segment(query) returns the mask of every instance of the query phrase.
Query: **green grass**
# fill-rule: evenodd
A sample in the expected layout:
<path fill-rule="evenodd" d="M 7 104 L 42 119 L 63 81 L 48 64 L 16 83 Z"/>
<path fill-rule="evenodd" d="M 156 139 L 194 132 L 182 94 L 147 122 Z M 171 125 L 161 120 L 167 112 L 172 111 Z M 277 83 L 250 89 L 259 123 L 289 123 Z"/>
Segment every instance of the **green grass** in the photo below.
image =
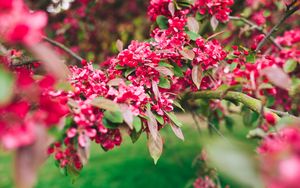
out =
<path fill-rule="evenodd" d="M 57 188 L 62 187 L 66 188 L 73 187 L 93 187 L 114 188 L 129 187 L 136 188 L 140 187 L 147 188 L 151 188 L 184 187 L 188 180 L 193 178 L 195 170 L 192 167 L 192 162 L 194 158 L 200 151 L 200 145 L 189 141 L 181 142 L 174 136 L 167 134 L 166 138 L 168 144 L 165 146 L 163 154 L 157 165 L 154 165 L 153 161 L 150 157 L 146 145 L 146 138 L 144 137 L 135 144 L 131 144 L 129 139 L 127 138 L 121 147 L 108 152 L 103 152 L 101 148 L 95 145 L 93 147 L 90 160 L 87 166 L 83 170 L 78 180 L 73 184 L 71 183 L 69 178 L 60 175 L 52 160 L 48 161 L 40 173 L 40 180 L 37 187 L 46 187 Z"/>
<path fill-rule="evenodd" d="M 106 153 L 98 145 L 92 145 L 91 156 L 88 164 L 85 166 L 76 182 L 73 184 L 70 178 L 65 176 L 60 173 L 58 168 L 54 164 L 54 160 L 50 159 L 44 164 L 39 173 L 37 188 L 91 188 L 95 187 L 100 188 L 184 188 L 194 180 L 197 170 L 192 165 L 193 160 L 201 151 L 201 147 L 203 139 L 207 134 L 203 133 L 199 134 L 195 128 L 190 126 L 186 126 L 183 131 L 186 139 L 184 142 L 175 137 L 169 128 L 162 131 L 165 142 L 164 150 L 163 154 L 159 160 L 157 165 L 154 165 L 153 161 L 148 152 L 145 135 L 136 143 L 132 144 L 129 137 L 126 137 L 122 146 Z M 0 187 L 7 188 L 13 187 L 11 172 L 11 154 L 0 154 Z M 245 138 L 245 132 L 242 128 L 241 131 L 237 131 L 239 137 Z M 221 181 L 231 184 L 230 180 L 221 177 Z"/>

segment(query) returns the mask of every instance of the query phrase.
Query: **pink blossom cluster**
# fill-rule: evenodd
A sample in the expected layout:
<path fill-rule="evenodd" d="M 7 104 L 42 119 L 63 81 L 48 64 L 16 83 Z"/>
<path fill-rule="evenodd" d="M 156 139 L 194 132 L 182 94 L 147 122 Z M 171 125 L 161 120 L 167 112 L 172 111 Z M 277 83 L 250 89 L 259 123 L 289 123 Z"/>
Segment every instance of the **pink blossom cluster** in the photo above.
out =
<path fill-rule="evenodd" d="M 233 52 L 229 54 L 231 58 L 227 59 L 228 65 L 222 68 L 219 67 L 217 74 L 217 79 L 222 83 L 230 85 L 237 85 L 241 84 L 243 91 L 249 94 L 254 96 L 265 95 L 271 96 L 275 98 L 275 107 L 282 107 L 288 111 L 292 109 L 292 100 L 289 96 L 289 92 L 284 88 L 278 87 L 269 80 L 266 75 L 266 70 L 272 68 L 283 69 L 285 65 L 288 61 L 293 61 L 298 62 L 300 59 L 300 52 L 298 48 L 299 42 L 299 33 L 298 29 L 294 29 L 284 33 L 283 36 L 276 37 L 276 42 L 286 47 L 280 51 L 276 48 L 271 48 L 272 52 L 270 55 L 261 55 L 256 57 L 255 62 L 247 62 L 246 58 L 251 55 L 247 50 L 238 48 L 237 46 L 233 46 Z M 255 40 L 253 48 L 255 49 L 258 43 L 263 37 L 263 35 L 259 35 L 253 40 Z M 233 69 L 232 64 L 236 64 Z"/>
<path fill-rule="evenodd" d="M 66 106 L 67 98 L 65 97 L 56 97 L 56 93 L 54 90 L 55 79 L 49 75 L 44 76 L 37 80 L 33 77 L 33 72 L 25 67 L 18 67 L 10 71 L 14 71 L 11 73 L 15 80 L 14 92 L 9 100 L 6 104 L 0 106 L 0 141 L 3 146 L 8 149 L 13 149 L 19 147 L 28 145 L 33 143 L 36 137 L 36 131 L 38 126 L 48 128 L 58 124 L 69 111 L 68 107 Z M 2 56 L 2 60 L 7 65 L 11 64 L 10 57 Z M 13 51 L 11 54 L 18 53 Z"/>
<path fill-rule="evenodd" d="M 206 176 L 204 178 L 200 177 L 197 179 L 196 180 L 193 185 L 194 187 L 195 188 L 216 188 L 217 186 L 210 177 Z"/>
<path fill-rule="evenodd" d="M 300 133 L 298 125 L 283 128 L 277 133 L 271 134 L 265 138 L 262 142 L 260 147 L 258 148 L 258 152 L 260 156 L 261 164 L 261 168 L 263 177 L 268 188 L 294 188 L 299 187 L 300 169 L 300 155 L 299 157 Z"/>
<path fill-rule="evenodd" d="M 154 21 L 156 20 L 157 16 L 161 15 L 170 16 L 172 15 L 168 9 L 169 3 L 173 2 L 171 1 L 173 0 L 151 0 L 148 9 L 148 14 L 151 20 Z"/>
<path fill-rule="evenodd" d="M 77 142 L 79 147 L 85 148 L 91 140 L 101 145 L 106 151 L 120 145 L 122 140 L 118 126 L 113 129 L 105 124 L 105 114 L 106 110 L 99 107 L 93 103 L 100 97 L 118 104 L 127 124 L 135 116 L 145 117 L 148 104 L 155 115 L 163 117 L 164 123 L 160 122 L 160 127 L 171 121 L 167 113 L 172 111 L 176 94 L 190 87 L 197 90 L 192 81 L 191 70 L 194 65 L 201 66 L 203 70 L 216 67 L 218 63 L 226 58 L 227 54 L 216 40 L 209 41 L 205 41 L 201 38 L 196 40 L 197 46 L 187 52 L 182 51 L 188 48 L 190 40 L 189 36 L 185 33 L 186 19 L 175 16 L 168 19 L 168 29 L 163 29 L 155 28 L 152 33 L 153 40 L 149 42 L 142 42 L 134 41 L 129 45 L 127 49 L 122 50 L 115 58 L 111 58 L 105 63 L 108 67 L 106 73 L 98 69 L 94 69 L 91 64 L 83 61 L 83 67 L 70 66 L 71 74 L 69 81 L 75 90 L 65 94 L 71 101 L 71 112 L 74 123 L 68 128 L 65 139 L 61 141 L 60 147 L 53 146 L 51 151 L 61 157 L 56 157 L 62 167 L 72 161 L 75 155 L 69 155 L 68 151 L 75 147 Z M 207 88 L 212 87 L 211 80 L 205 76 L 201 86 Z M 182 76 L 175 76 L 174 71 L 174 67 L 180 67 L 187 66 L 182 71 Z M 194 61 L 188 61 L 185 53 L 195 53 L 195 57 Z M 144 130 L 149 131 L 149 126 L 145 120 L 142 120 Z M 69 158 L 69 162 L 64 162 Z"/>
<path fill-rule="evenodd" d="M 6 41 L 11 43 L 20 42 L 26 45 L 32 45 L 40 41 L 42 37 L 43 30 L 47 23 L 47 15 L 41 11 L 33 12 L 24 4 L 23 0 L 6 0 L 0 2 L 0 10 L 1 8 L 0 17 L 0 32 L 1 38 L 6 40 Z"/>
<path fill-rule="evenodd" d="M 183 8 L 179 10 L 172 12 L 170 7 L 174 7 L 173 2 L 170 0 L 151 0 L 148 9 L 148 14 L 150 17 L 152 21 L 156 20 L 157 16 L 162 15 L 168 17 L 172 17 L 174 13 L 176 15 L 174 16 L 182 17 L 186 16 L 188 14 L 194 14 L 198 12 L 202 15 L 207 14 L 214 16 L 218 20 L 224 22 L 228 21 L 231 11 L 230 7 L 234 4 L 234 0 L 197 0 L 193 3 L 191 3 L 189 8 Z"/>
<path fill-rule="evenodd" d="M 228 8 L 234 4 L 234 0 L 197 0 L 195 3 L 195 8 L 197 8 L 201 14 L 209 13 L 211 15 L 215 16 L 217 20 L 221 21 L 223 22 L 228 21 L 229 17 L 228 17 L 232 9 Z"/>
<path fill-rule="evenodd" d="M 297 29 L 294 29 L 287 31 L 282 35 L 284 36 L 280 36 L 276 38 L 276 42 L 277 42 L 282 45 L 287 46 L 293 46 L 295 44 L 300 42 L 300 28 L 295 28 Z"/>
<path fill-rule="evenodd" d="M 206 40 L 202 38 L 198 38 L 196 41 L 197 48 L 192 48 L 196 55 L 194 60 L 193 63 L 195 65 L 201 64 L 203 70 L 207 70 L 210 68 L 217 67 L 219 63 L 220 62 L 224 60 L 227 56 L 227 54 L 217 40 L 207 41 Z"/>

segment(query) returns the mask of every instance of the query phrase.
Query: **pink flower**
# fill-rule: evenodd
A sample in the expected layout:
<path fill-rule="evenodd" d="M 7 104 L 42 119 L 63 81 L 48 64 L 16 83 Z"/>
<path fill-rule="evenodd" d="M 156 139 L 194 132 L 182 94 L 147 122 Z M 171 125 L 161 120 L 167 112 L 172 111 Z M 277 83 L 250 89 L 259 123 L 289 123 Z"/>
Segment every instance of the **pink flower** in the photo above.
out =
<path fill-rule="evenodd" d="M 6 11 L 0 13 L 0 34 L 3 39 L 9 42 L 13 43 L 20 42 L 26 45 L 32 45 L 40 41 L 42 37 L 43 30 L 46 25 L 47 21 L 47 17 L 45 13 L 40 11 L 32 13 L 24 4 L 23 0 L 11 0 L 9 1 L 4 1 L 0 3 L 0 8 L 6 10 Z"/>
<path fill-rule="evenodd" d="M 280 130 L 277 134 L 275 133 L 268 136 L 264 139 L 261 145 L 258 149 L 260 155 L 262 175 L 268 188 L 295 188 L 299 187 L 300 179 L 300 131 L 299 127 L 295 126 L 295 127 L 289 126 L 291 127 L 286 127 Z"/>
<path fill-rule="evenodd" d="M 196 180 L 193 185 L 194 187 L 195 188 L 217 188 L 217 184 L 216 186 L 215 183 L 212 181 L 210 177 L 206 176 L 204 178 L 200 177 L 197 179 Z"/>
<path fill-rule="evenodd" d="M 197 0 L 195 3 L 195 8 L 198 9 L 200 14 L 210 13 L 208 14 L 213 15 L 218 19 L 218 20 L 223 22 L 228 21 L 231 10 L 232 9 L 228 8 L 234 4 L 234 0 Z"/>

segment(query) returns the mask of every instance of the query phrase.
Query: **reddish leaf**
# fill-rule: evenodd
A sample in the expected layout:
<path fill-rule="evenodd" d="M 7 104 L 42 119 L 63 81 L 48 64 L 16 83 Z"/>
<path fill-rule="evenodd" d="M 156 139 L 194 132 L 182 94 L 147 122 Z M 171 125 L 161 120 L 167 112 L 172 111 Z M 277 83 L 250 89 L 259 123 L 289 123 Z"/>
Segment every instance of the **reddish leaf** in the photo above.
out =
<path fill-rule="evenodd" d="M 156 119 L 155 115 L 151 112 L 151 109 L 147 109 L 146 113 L 147 119 L 148 128 L 150 132 L 150 135 L 155 139 L 157 139 L 158 135 L 159 135 L 157 122 Z"/>
<path fill-rule="evenodd" d="M 186 59 L 193 60 L 195 56 L 195 54 L 192 50 L 184 48 L 181 52 L 180 50 L 180 54 Z"/>
<path fill-rule="evenodd" d="M 37 173 L 39 168 L 43 163 L 46 159 L 47 155 L 46 156 L 47 143 L 50 140 L 47 140 L 47 132 L 44 126 L 42 125 L 37 125 L 33 127 L 35 127 L 35 131 L 36 139 L 35 143 L 29 146 L 21 147 L 16 150 L 14 169 L 15 167 L 14 177 L 15 175 L 15 183 L 17 188 L 29 188 L 34 187 L 37 177 Z"/>
<path fill-rule="evenodd" d="M 12 74 L 9 72 L 1 68 L 3 67 L 1 65 L 0 70 L 0 106 L 4 106 L 10 102 L 14 95 L 14 87 L 15 81 Z"/>
<path fill-rule="evenodd" d="M 184 136 L 180 127 L 177 126 L 172 123 L 170 124 L 172 129 L 172 130 L 177 137 L 182 140 L 184 140 Z"/>
<path fill-rule="evenodd" d="M 87 135 L 83 135 L 87 138 L 85 138 L 87 142 L 86 141 L 85 147 L 83 147 L 79 145 L 78 146 L 77 153 L 83 165 L 87 164 L 88 160 L 90 156 L 90 140 L 88 136 Z"/>
<path fill-rule="evenodd" d="M 74 100 L 70 98 L 69 100 L 68 98 L 68 105 L 72 107 L 73 108 L 79 108 L 79 104 Z"/>
<path fill-rule="evenodd" d="M 153 92 L 155 96 L 156 99 L 159 99 L 160 97 L 160 92 L 159 91 L 157 82 L 153 81 L 152 82 L 152 86 Z"/>
<path fill-rule="evenodd" d="M 199 27 L 200 29 L 199 24 L 199 22 L 193 17 L 188 17 L 187 20 L 187 25 L 189 30 L 195 33 L 198 33 L 199 31 Z"/>
<path fill-rule="evenodd" d="M 156 70 L 162 74 L 164 74 L 164 75 L 172 77 L 174 74 L 171 70 L 166 67 L 158 66 L 160 67 L 155 67 L 155 71 Z"/>
<path fill-rule="evenodd" d="M 284 72 L 281 68 L 277 67 L 267 67 L 261 71 L 262 75 L 265 75 L 271 83 L 280 88 L 283 89 L 289 90 L 291 86 L 292 82 L 290 78 L 287 73 Z"/>
<path fill-rule="evenodd" d="M 129 110 L 129 106 L 126 104 L 120 104 L 119 107 L 120 105 L 120 109 L 124 120 L 132 131 L 133 128 L 133 124 L 134 116 L 130 109 Z"/>
<path fill-rule="evenodd" d="M 200 90 L 200 87 L 202 79 L 202 75 L 203 71 L 200 65 L 194 65 L 192 71 L 192 79 L 198 90 L 199 88 Z"/>
<path fill-rule="evenodd" d="M 210 21 L 211 26 L 213 30 L 214 32 L 218 26 L 219 22 L 216 18 L 217 17 L 213 16 L 212 17 Z"/>
<path fill-rule="evenodd" d="M 116 43 L 116 46 L 119 52 L 121 52 L 123 49 L 124 45 L 122 41 L 118 39 Z"/>
<path fill-rule="evenodd" d="M 175 6 L 173 2 L 170 2 L 168 6 L 168 10 L 169 10 L 172 16 L 174 16 L 175 12 Z"/>
<path fill-rule="evenodd" d="M 113 101 L 102 97 L 99 97 L 92 100 L 90 104 L 96 107 L 107 110 L 111 111 L 115 111 L 119 110 L 119 105 Z"/>
<path fill-rule="evenodd" d="M 163 142 L 161 137 L 159 133 L 156 138 L 156 139 L 150 134 L 148 138 L 148 143 L 147 143 L 150 154 L 153 159 L 155 164 L 156 164 L 162 153 L 163 149 Z"/>
<path fill-rule="evenodd" d="M 120 78 L 116 78 L 111 80 L 106 84 L 109 86 L 119 86 L 120 83 L 124 83 L 124 80 Z"/>
<path fill-rule="evenodd" d="M 30 46 L 30 49 L 33 53 L 44 65 L 46 70 L 54 75 L 58 78 L 62 79 L 66 79 L 70 73 L 69 72 L 68 68 L 59 57 L 56 53 L 56 52 L 43 43 L 38 43 L 38 44 Z"/>

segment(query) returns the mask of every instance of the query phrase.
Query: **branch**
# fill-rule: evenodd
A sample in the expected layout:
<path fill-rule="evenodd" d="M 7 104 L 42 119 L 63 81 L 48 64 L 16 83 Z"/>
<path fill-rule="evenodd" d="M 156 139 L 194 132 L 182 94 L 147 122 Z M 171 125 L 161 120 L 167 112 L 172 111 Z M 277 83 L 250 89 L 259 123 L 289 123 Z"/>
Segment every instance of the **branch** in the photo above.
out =
<path fill-rule="evenodd" d="M 258 113 L 261 113 L 262 106 L 262 102 L 259 100 L 240 92 L 229 91 L 224 94 L 224 91 L 216 91 L 209 90 L 207 91 L 200 91 L 187 94 L 193 99 L 197 99 L 201 98 L 210 99 L 223 99 L 235 102 L 238 102 L 243 104 L 252 110 Z M 277 116 L 277 117 L 282 116 L 286 116 L 299 120 L 300 118 L 292 115 L 286 112 L 283 112 L 264 107 L 263 109 L 265 113 L 266 112 L 271 113 Z"/>
<path fill-rule="evenodd" d="M 259 31 L 263 34 L 267 35 L 267 34 L 262 27 L 261 27 L 250 21 L 245 18 L 236 16 L 229 16 L 229 19 L 235 21 L 241 21 L 246 24 Z M 269 40 L 280 50 L 284 49 L 282 47 L 282 46 L 275 41 L 274 37 L 270 36 L 271 37 L 267 40 Z"/>
<path fill-rule="evenodd" d="M 258 45 L 255 51 L 257 52 L 260 51 L 260 50 L 268 39 L 270 38 L 273 33 L 275 33 L 281 24 L 283 24 L 286 20 L 288 18 L 299 9 L 299 6 L 297 6 L 291 9 L 291 7 L 287 7 L 287 9 L 285 13 L 278 23 L 275 25 Z"/>
<path fill-rule="evenodd" d="M 13 62 L 12 61 L 11 66 L 15 67 L 24 66 L 31 65 L 36 62 L 40 62 L 37 60 L 31 59 L 33 60 L 29 60 L 25 61 L 27 60 L 17 62 Z"/>
<path fill-rule="evenodd" d="M 66 52 L 78 61 L 80 62 L 84 59 L 82 58 L 67 47 L 64 45 L 49 38 L 45 36 L 42 38 L 47 42 L 65 51 Z"/>

